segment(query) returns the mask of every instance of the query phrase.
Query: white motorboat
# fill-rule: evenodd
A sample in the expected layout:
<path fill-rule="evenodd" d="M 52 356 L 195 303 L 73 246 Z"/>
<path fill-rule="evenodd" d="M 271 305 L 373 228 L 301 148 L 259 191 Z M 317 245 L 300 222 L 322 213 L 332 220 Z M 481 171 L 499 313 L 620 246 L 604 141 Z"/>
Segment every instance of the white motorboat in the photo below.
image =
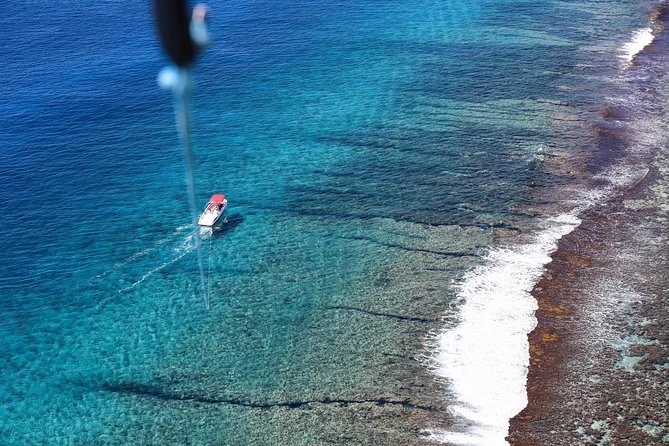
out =
<path fill-rule="evenodd" d="M 215 225 L 221 217 L 223 215 L 227 202 L 225 195 L 221 194 L 214 194 L 211 198 L 204 211 L 201 215 L 198 221 L 198 225 L 207 227 L 211 227 Z"/>

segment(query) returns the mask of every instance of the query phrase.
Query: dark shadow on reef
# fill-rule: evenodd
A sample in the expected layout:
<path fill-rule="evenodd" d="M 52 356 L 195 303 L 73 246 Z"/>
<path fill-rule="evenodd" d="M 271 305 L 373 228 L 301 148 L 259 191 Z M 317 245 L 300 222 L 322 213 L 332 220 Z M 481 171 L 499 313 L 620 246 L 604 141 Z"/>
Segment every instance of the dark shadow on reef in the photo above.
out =
<path fill-rule="evenodd" d="M 315 404 L 331 404 L 343 406 L 368 403 L 380 406 L 390 405 L 401 406 L 406 409 L 433 412 L 438 409 L 430 406 L 416 405 L 407 400 L 391 400 L 383 398 L 354 400 L 350 399 L 337 399 L 326 397 L 320 400 L 275 402 L 255 402 L 232 398 L 218 398 L 172 390 L 149 384 L 134 382 L 120 382 L 100 385 L 99 390 L 122 394 L 126 394 L 157 399 L 165 401 L 179 401 L 209 404 L 226 404 L 258 409 L 287 408 L 294 409 L 306 409 Z"/>
<path fill-rule="evenodd" d="M 230 232 L 236 228 L 240 224 L 244 221 L 244 217 L 240 214 L 233 214 L 225 218 L 224 222 L 220 225 L 213 228 L 212 235 L 216 237 L 222 236 Z"/>

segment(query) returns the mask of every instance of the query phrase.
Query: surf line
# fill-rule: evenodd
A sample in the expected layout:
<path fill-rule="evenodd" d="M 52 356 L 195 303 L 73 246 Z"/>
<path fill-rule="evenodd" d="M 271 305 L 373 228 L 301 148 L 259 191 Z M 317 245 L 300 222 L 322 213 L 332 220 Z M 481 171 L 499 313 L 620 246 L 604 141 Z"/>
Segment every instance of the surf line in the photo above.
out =
<path fill-rule="evenodd" d="M 457 401 L 448 408 L 457 420 L 450 430 L 430 430 L 425 432 L 426 437 L 434 441 L 458 445 L 509 446 L 505 439 L 508 434 L 509 420 L 527 405 L 526 385 L 529 360 L 529 343 L 527 335 L 536 325 L 537 302 L 530 293 L 543 273 L 545 265 L 549 263 L 559 240 L 579 226 L 578 210 L 542 220 L 539 231 L 531 242 L 515 246 L 492 249 L 486 256 L 483 264 L 466 274 L 458 286 L 458 297 L 462 303 L 459 324 L 437 334 L 434 340 L 432 362 L 433 371 L 438 377 L 446 379 Z"/>
<path fill-rule="evenodd" d="M 634 34 L 631 40 L 622 46 L 619 51 L 619 57 L 625 64 L 624 68 L 630 68 L 635 57 L 654 41 L 655 37 L 652 28 L 647 27 L 637 30 Z"/>

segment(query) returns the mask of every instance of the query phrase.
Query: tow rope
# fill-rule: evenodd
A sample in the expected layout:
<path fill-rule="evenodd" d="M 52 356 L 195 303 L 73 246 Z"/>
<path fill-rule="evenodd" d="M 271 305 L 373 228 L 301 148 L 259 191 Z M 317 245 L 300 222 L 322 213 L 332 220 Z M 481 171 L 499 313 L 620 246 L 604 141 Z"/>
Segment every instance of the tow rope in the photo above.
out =
<path fill-rule="evenodd" d="M 163 88 L 171 91 L 173 95 L 176 125 L 183 147 L 186 170 L 186 179 L 188 198 L 194 230 L 194 237 L 197 254 L 202 290 L 206 309 L 210 308 L 210 298 L 205 277 L 202 250 L 202 243 L 199 231 L 196 203 L 193 160 L 190 133 L 190 108 L 191 74 L 190 67 L 198 52 L 207 45 L 209 41 L 206 23 L 207 8 L 203 5 L 199 4 L 194 7 L 191 22 L 186 18 L 186 0 L 154 0 L 154 12 L 159 36 L 163 46 L 173 64 L 166 67 L 159 73 L 158 84 Z"/>

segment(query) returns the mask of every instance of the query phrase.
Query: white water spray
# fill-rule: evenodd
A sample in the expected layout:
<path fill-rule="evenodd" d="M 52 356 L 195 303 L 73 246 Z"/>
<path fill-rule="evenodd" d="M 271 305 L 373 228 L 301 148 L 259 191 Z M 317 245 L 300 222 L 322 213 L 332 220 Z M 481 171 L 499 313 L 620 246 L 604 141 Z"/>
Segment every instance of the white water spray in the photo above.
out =
<path fill-rule="evenodd" d="M 652 43 L 655 37 L 651 28 L 647 26 L 647 28 L 640 29 L 635 32 L 631 40 L 623 45 L 620 50 L 619 56 L 625 63 L 628 68 L 635 57 L 647 46 Z"/>
<path fill-rule="evenodd" d="M 536 325 L 535 312 L 538 304 L 531 294 L 531 290 L 544 271 L 544 266 L 551 261 L 550 255 L 557 247 L 557 241 L 580 224 L 580 220 L 573 214 L 564 214 L 547 220 L 533 242 L 513 247 L 496 249 L 487 254 L 485 263 L 467 274 L 459 286 L 459 294 L 464 303 L 461 309 L 461 321 L 456 327 L 444 331 L 437 337 L 436 364 L 435 374 L 448 380 L 457 402 L 448 409 L 461 421 L 448 431 L 433 430 L 427 433 L 430 439 L 449 444 L 491 446 L 509 446 L 505 439 L 508 433 L 509 420 L 527 405 L 526 383 L 529 354 L 528 334 Z"/>

